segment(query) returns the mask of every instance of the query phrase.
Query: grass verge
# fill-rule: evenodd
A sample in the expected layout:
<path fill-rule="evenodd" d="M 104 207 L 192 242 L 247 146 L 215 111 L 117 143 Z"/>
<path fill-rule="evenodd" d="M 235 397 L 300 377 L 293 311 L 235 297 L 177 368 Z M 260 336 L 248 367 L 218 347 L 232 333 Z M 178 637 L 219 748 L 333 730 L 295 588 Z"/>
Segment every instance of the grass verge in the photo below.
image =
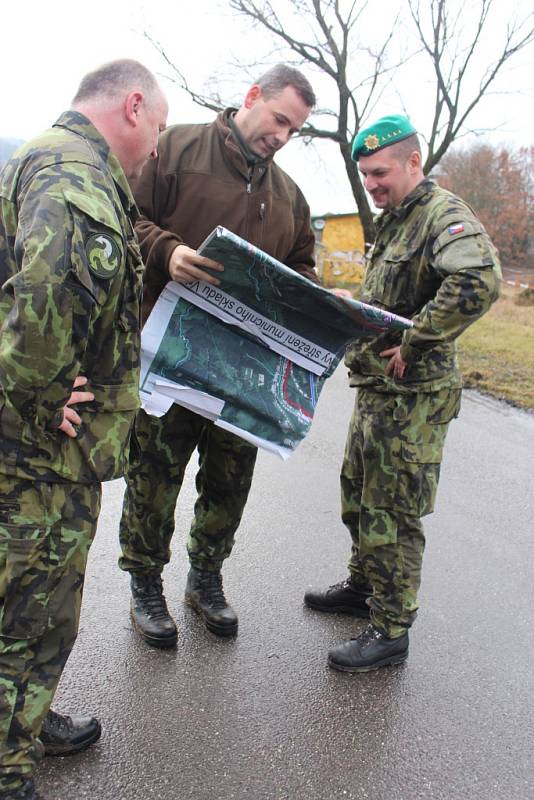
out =
<path fill-rule="evenodd" d="M 515 406 L 534 411 L 534 295 L 532 291 L 511 287 L 504 284 L 499 298 L 486 315 L 471 326 L 458 340 L 459 362 L 465 386 L 505 401 Z M 353 286 L 346 285 L 353 293 L 357 299 L 358 293 Z"/>
<path fill-rule="evenodd" d="M 460 365 L 466 386 L 506 401 L 518 407 L 534 410 L 534 301 L 523 297 L 519 290 L 504 286 L 501 297 L 484 317 L 479 320 L 460 337 L 458 344 Z"/>

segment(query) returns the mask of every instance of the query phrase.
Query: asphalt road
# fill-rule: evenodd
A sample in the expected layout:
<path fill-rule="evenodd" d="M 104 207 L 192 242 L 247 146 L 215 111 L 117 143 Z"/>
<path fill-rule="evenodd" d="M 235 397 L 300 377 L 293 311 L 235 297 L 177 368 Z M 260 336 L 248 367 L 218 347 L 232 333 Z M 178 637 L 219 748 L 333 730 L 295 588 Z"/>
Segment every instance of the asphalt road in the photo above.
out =
<path fill-rule="evenodd" d="M 38 784 L 48 800 L 87 798 L 98 800 L 280 800 L 530 800 L 534 797 L 532 707 L 534 645 L 532 631 L 533 585 L 531 567 L 534 508 L 534 417 L 467 392 L 460 417 L 450 428 L 436 513 L 426 520 L 427 543 L 419 617 L 411 633 L 411 652 L 407 664 L 359 676 L 330 671 L 326 665 L 327 648 L 359 631 L 364 624 L 346 617 L 315 614 L 302 606 L 302 593 L 311 585 L 325 586 L 344 577 L 349 540 L 339 519 L 338 472 L 353 396 L 340 369 L 323 392 L 311 435 L 287 463 L 261 453 L 252 492 L 233 555 L 224 569 L 226 593 L 241 617 L 238 637 L 224 641 L 207 632 L 182 599 L 187 568 L 184 547 L 194 496 L 191 471 L 178 509 L 174 559 L 165 574 L 166 595 L 181 632 L 176 650 L 154 651 L 134 636 L 128 616 L 128 579 L 116 566 L 122 481 L 108 484 L 96 542 L 91 553 L 80 635 L 58 690 L 55 707 L 64 711 L 91 711 L 100 717 L 105 731 L 99 743 L 85 753 L 66 759 L 47 759 L 38 771 Z"/>

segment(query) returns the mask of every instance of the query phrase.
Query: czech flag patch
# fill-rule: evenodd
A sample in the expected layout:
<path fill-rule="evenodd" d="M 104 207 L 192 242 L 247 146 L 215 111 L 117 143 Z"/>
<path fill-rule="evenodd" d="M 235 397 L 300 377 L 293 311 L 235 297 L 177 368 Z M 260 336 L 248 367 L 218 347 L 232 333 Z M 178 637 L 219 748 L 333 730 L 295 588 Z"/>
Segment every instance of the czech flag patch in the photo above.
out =
<path fill-rule="evenodd" d="M 448 227 L 448 232 L 451 236 L 452 235 L 460 233 L 464 231 L 464 227 L 463 223 L 458 223 Z"/>

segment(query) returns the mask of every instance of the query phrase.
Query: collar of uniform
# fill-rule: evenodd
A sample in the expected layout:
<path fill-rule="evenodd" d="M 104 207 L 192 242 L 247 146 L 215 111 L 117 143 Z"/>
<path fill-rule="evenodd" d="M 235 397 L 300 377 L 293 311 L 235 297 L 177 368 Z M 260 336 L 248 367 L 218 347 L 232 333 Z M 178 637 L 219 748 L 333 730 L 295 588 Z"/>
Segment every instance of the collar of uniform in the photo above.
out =
<path fill-rule="evenodd" d="M 429 178 L 425 178 L 416 186 L 414 190 L 407 195 L 403 200 L 400 205 L 393 209 L 391 209 L 389 213 L 398 219 L 402 220 L 406 218 L 410 212 L 412 206 L 415 204 L 435 186 L 435 181 Z"/>
<path fill-rule="evenodd" d="M 120 163 L 102 135 L 86 116 L 77 111 L 70 110 L 63 113 L 54 124 L 54 127 L 63 127 L 87 139 L 93 146 L 102 162 L 106 165 L 111 173 L 118 190 L 122 205 L 131 218 L 135 220 L 139 214 L 128 182 Z"/>
<path fill-rule="evenodd" d="M 247 162 L 248 166 L 254 166 L 263 162 L 264 159 L 252 151 L 243 137 L 235 121 L 235 113 L 233 113 L 228 116 L 227 121 L 232 134 Z"/>
<path fill-rule="evenodd" d="M 216 123 L 221 134 L 223 136 L 226 147 L 226 151 L 230 156 L 233 163 L 244 175 L 248 176 L 249 166 L 246 156 L 240 146 L 230 126 L 229 120 L 236 113 L 237 109 L 233 108 L 227 108 L 220 112 L 216 119 Z M 270 156 L 258 162 L 267 167 L 274 156 Z"/>
<path fill-rule="evenodd" d="M 413 206 L 436 185 L 432 179 L 426 178 L 416 186 L 414 190 L 405 197 L 399 206 L 381 213 L 375 217 L 375 224 L 377 233 L 384 229 L 390 222 L 402 222 L 409 214 Z"/>

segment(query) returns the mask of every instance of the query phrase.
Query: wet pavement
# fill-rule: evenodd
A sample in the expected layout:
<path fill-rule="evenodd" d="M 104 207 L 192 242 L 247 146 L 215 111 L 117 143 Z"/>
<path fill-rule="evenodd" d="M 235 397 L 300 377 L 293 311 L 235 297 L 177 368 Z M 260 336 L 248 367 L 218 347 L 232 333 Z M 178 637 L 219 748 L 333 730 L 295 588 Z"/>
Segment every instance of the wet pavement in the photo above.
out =
<path fill-rule="evenodd" d="M 345 577 L 349 538 L 339 519 L 338 473 L 353 396 L 340 369 L 324 389 L 312 432 L 288 463 L 260 453 L 254 485 L 233 554 L 224 569 L 226 594 L 240 615 L 239 636 L 226 641 L 209 633 L 182 600 L 187 568 L 184 546 L 194 499 L 191 469 L 179 503 L 173 561 L 164 574 L 166 595 L 180 630 L 177 648 L 167 652 L 148 648 L 132 631 L 128 615 L 128 578 L 116 568 L 122 481 L 107 484 L 98 535 L 91 554 L 79 638 L 59 688 L 55 705 L 58 710 L 96 712 L 105 728 L 101 741 L 85 753 L 66 759 L 47 759 L 39 769 L 37 781 L 47 800 L 93 799 L 98 800 L 368 800 L 529 800 L 534 797 L 532 707 L 534 642 L 532 632 L 533 585 L 531 567 L 534 526 L 534 417 L 472 393 L 465 393 L 461 416 L 450 428 L 436 511 L 426 522 L 427 542 L 419 617 L 411 633 L 410 658 L 404 665 L 358 676 L 331 671 L 326 666 L 327 649 L 362 629 L 363 621 L 311 612 L 302 605 L 302 595 L 309 586 L 325 586 Z"/>

